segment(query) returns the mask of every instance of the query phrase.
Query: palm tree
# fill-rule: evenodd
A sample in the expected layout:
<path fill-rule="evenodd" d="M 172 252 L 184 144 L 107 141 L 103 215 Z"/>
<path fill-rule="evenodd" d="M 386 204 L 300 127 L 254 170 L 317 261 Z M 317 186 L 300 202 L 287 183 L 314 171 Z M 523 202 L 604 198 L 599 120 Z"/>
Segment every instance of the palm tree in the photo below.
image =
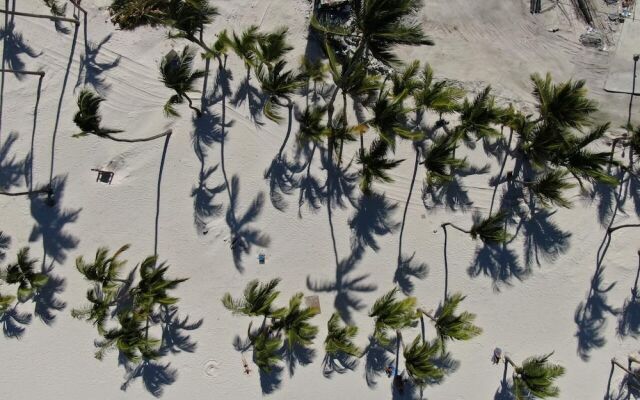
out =
<path fill-rule="evenodd" d="M 278 63 L 282 60 L 285 55 L 294 48 L 286 41 L 288 32 L 288 28 L 282 27 L 260 36 L 254 51 L 257 58 L 261 64 L 266 64 L 269 68 L 273 68 Z"/>
<path fill-rule="evenodd" d="M 406 347 L 399 330 L 397 334 L 402 345 L 403 349 L 403 356 L 405 360 L 405 364 L 406 370 L 410 378 L 418 385 L 422 385 L 428 382 L 438 381 L 442 379 L 445 374 L 443 370 L 436 365 L 437 356 L 440 351 L 440 344 L 436 341 L 432 343 L 421 340 L 421 336 L 416 336 L 410 346 Z"/>
<path fill-rule="evenodd" d="M 461 293 L 455 293 L 447 298 L 438 308 L 434 316 L 420 308 L 416 309 L 420 315 L 421 322 L 424 326 L 423 316 L 427 317 L 434 323 L 443 351 L 447 340 L 455 340 L 464 341 L 469 340 L 481 334 L 483 330 L 472 323 L 474 322 L 476 315 L 465 311 L 456 315 L 456 310 L 461 302 L 466 298 Z M 425 340 L 423 335 L 423 341 Z"/>
<path fill-rule="evenodd" d="M 88 89 L 82 89 L 77 100 L 77 104 L 79 109 L 74 116 L 74 122 L 81 132 L 73 135 L 73 137 L 83 137 L 89 135 L 93 135 L 119 142 L 144 142 L 153 140 L 170 135 L 173 131 L 169 130 L 161 134 L 145 138 L 137 139 L 124 139 L 114 136 L 114 134 L 124 132 L 122 130 L 107 128 L 101 126 L 102 117 L 99 109 L 100 105 L 105 99 Z"/>
<path fill-rule="evenodd" d="M 472 146 L 474 142 L 472 135 L 478 140 L 491 138 L 500 136 L 500 132 L 492 125 L 499 122 L 502 110 L 495 105 L 495 99 L 491 94 L 491 87 L 487 86 L 483 91 L 478 94 L 471 102 L 466 98 L 460 108 L 460 123 L 455 129 L 456 136 Z"/>
<path fill-rule="evenodd" d="M 301 293 L 297 293 L 290 299 L 288 308 L 284 308 L 272 316 L 273 320 L 272 330 L 280 331 L 284 331 L 285 340 L 290 350 L 297 346 L 306 346 L 311 345 L 318 332 L 318 327 L 311 325 L 308 321 L 319 313 L 319 309 L 312 307 L 301 308 L 302 299 L 304 295 Z"/>
<path fill-rule="evenodd" d="M 167 279 L 165 275 L 169 267 L 166 263 L 157 264 L 157 256 L 150 256 L 143 260 L 139 268 L 140 279 L 136 287 L 131 290 L 136 310 L 142 316 L 150 318 L 156 306 L 160 305 L 165 306 L 177 304 L 178 298 L 170 296 L 167 291 L 175 289 L 181 283 L 189 279 Z"/>
<path fill-rule="evenodd" d="M 326 112 L 326 107 L 318 106 L 313 106 L 305 108 L 299 115 L 295 115 L 299 123 L 299 130 L 297 136 L 298 143 L 305 145 L 311 143 L 312 147 L 311 153 L 307 162 L 307 176 L 309 176 L 311 164 L 313 158 L 318 144 L 321 143 L 324 137 L 329 135 L 330 131 L 323 123 L 323 118 Z"/>
<path fill-rule="evenodd" d="M 374 116 L 366 123 L 377 131 L 380 138 L 384 141 L 393 149 L 395 149 L 396 137 L 399 136 L 406 139 L 413 140 L 422 138 L 421 133 L 412 131 L 407 128 L 407 113 L 411 110 L 404 107 L 404 102 L 408 97 L 406 90 L 395 97 L 389 91 L 382 86 L 377 99 L 371 108 Z"/>
<path fill-rule="evenodd" d="M 433 141 L 431 145 L 424 151 L 424 159 L 421 163 L 424 167 L 426 171 L 426 182 L 428 186 L 437 188 L 447 184 L 454 178 L 454 174 L 456 170 L 463 168 L 468 165 L 466 159 L 459 159 L 455 157 L 455 151 L 458 146 L 456 142 L 456 138 L 452 135 L 442 135 Z M 418 160 L 419 148 L 416 148 L 416 156 Z"/>
<path fill-rule="evenodd" d="M 347 28 L 318 21 L 314 16 L 311 22 L 312 27 L 325 33 L 333 35 L 355 37 L 359 41 L 354 57 L 356 59 L 368 59 L 369 55 L 386 65 L 397 64 L 401 61 L 393 53 L 391 49 L 397 45 L 432 45 L 433 43 L 424 33 L 420 23 L 409 18 L 422 8 L 422 0 L 355 0 L 351 3 L 355 20 L 352 28 Z"/>
<path fill-rule="evenodd" d="M 277 123 L 281 122 L 282 118 L 279 113 L 279 107 L 288 107 L 288 127 L 286 135 L 277 155 L 277 160 L 280 160 L 291 133 L 293 115 L 293 101 L 291 97 L 299 88 L 302 83 L 300 76 L 291 70 L 285 70 L 286 64 L 285 60 L 280 60 L 272 67 L 262 63 L 257 73 L 257 78 L 261 85 L 263 90 L 268 97 L 264 105 L 264 113 L 266 117 Z"/>
<path fill-rule="evenodd" d="M 341 320 L 339 313 L 334 312 L 330 318 L 327 325 L 328 331 L 324 344 L 325 350 L 328 356 L 333 357 L 337 357 L 343 354 L 352 357 L 361 357 L 362 353 L 361 349 L 353 343 L 353 339 L 356 337 L 358 330 L 357 326 L 351 325 L 347 325 L 341 326 L 340 322 Z"/>
<path fill-rule="evenodd" d="M 71 310 L 72 317 L 75 318 L 88 321 L 97 327 L 99 334 L 103 335 L 106 331 L 104 328 L 107 320 L 111 315 L 112 307 L 116 305 L 116 293 L 109 291 L 105 291 L 100 285 L 96 284 L 94 287 L 88 290 L 86 297 L 90 304 L 80 308 L 75 308 Z"/>
<path fill-rule="evenodd" d="M 2 295 L 0 292 L 0 316 L 10 308 L 13 303 L 15 299 L 15 297 L 10 295 Z"/>
<path fill-rule="evenodd" d="M 205 26 L 211 23 L 216 16 L 219 15 L 217 8 L 210 5 L 208 0 L 170 0 L 167 11 L 164 23 L 176 31 L 178 31 L 170 33 L 170 37 L 181 37 L 200 45 L 205 49 L 208 49 L 197 36 L 198 32 Z"/>
<path fill-rule="evenodd" d="M 537 175 L 533 181 L 527 182 L 515 179 L 512 180 L 521 184 L 528 189 L 530 193 L 539 203 L 545 207 L 550 207 L 553 205 L 566 208 L 571 208 L 572 203 L 562 195 L 564 191 L 574 188 L 576 185 L 568 181 L 569 171 L 557 169 Z"/>
<path fill-rule="evenodd" d="M 193 105 L 192 99 L 189 97 L 188 92 L 195 92 L 194 85 L 197 80 L 205 76 L 205 72 L 201 70 L 192 71 L 193 67 L 194 54 L 188 46 L 185 47 L 180 55 L 174 50 L 169 51 L 163 58 L 160 65 L 161 80 L 166 87 L 176 92 L 167 102 L 164 107 L 165 116 L 180 116 L 174 105 L 183 103 L 185 99 L 198 118 L 201 116 L 201 111 Z"/>
<path fill-rule="evenodd" d="M 259 31 L 259 27 L 256 25 L 251 25 L 243 31 L 241 35 L 239 35 L 234 31 L 231 38 L 231 47 L 238 57 L 244 62 L 247 72 L 247 76 L 246 80 L 249 81 L 251 69 L 257 66 L 256 47 L 258 42 L 262 37 Z"/>
<path fill-rule="evenodd" d="M 506 215 L 502 210 L 494 215 L 484 218 L 478 213 L 473 214 L 473 224 L 471 228 L 467 230 L 448 222 L 441 225 L 442 229 L 446 231 L 446 227 L 449 226 L 462 232 L 470 235 L 473 240 L 479 239 L 486 243 L 504 243 L 510 238 L 504 227 L 504 222 Z"/>
<path fill-rule="evenodd" d="M 4 280 L 9 284 L 18 284 L 17 297 L 20 302 L 25 302 L 46 285 L 49 280 L 46 274 L 35 272 L 35 266 L 38 260 L 29 258 L 29 248 L 25 247 L 20 249 L 17 255 L 17 261 L 9 265 L 4 273 Z"/>
<path fill-rule="evenodd" d="M 417 314 L 415 309 L 416 301 L 415 297 L 410 297 L 400 300 L 395 299 L 399 289 L 395 288 L 377 299 L 369 313 L 369 316 L 375 319 L 375 325 L 373 338 L 384 347 L 390 343 L 390 338 L 387 336 L 388 330 L 398 330 L 416 325 L 416 320 Z"/>
<path fill-rule="evenodd" d="M 552 80 L 551 74 L 547 73 L 544 79 L 538 74 L 533 74 L 531 77 L 534 87 L 533 94 L 537 101 L 537 108 L 540 115 L 539 119 L 549 125 L 556 125 L 562 127 L 580 128 L 591 124 L 591 115 L 597 111 L 596 103 L 586 97 L 587 93 L 586 84 L 586 80 L 570 81 L 558 84 L 554 84 Z"/>
<path fill-rule="evenodd" d="M 126 282 L 118 277 L 122 269 L 126 264 L 126 260 L 119 260 L 118 257 L 128 249 L 131 245 L 124 245 L 119 249 L 109 258 L 109 248 L 103 247 L 98 249 L 95 256 L 95 260 L 91 263 L 87 264 L 81 256 L 76 259 L 76 269 L 89 281 L 99 284 L 101 289 L 110 292 L 115 291 L 121 283 Z"/>
<path fill-rule="evenodd" d="M 260 283 L 258 280 L 253 280 L 248 283 L 244 291 L 242 299 L 234 299 L 229 293 L 225 293 L 222 299 L 222 304 L 235 315 L 258 316 L 271 317 L 274 313 L 280 311 L 273 308 L 273 304 L 280 292 L 275 290 L 281 279 L 274 279 L 265 284 Z"/>
<path fill-rule="evenodd" d="M 255 335 L 249 334 L 249 338 L 253 348 L 253 359 L 257 366 L 263 371 L 267 373 L 271 372 L 272 368 L 279 363 L 282 357 L 279 351 L 281 346 L 281 340 L 279 336 L 272 336 L 270 331 L 266 329 L 262 329 Z"/>
<path fill-rule="evenodd" d="M 364 195 L 370 195 L 372 191 L 371 187 L 374 181 L 389 182 L 394 181 L 387 173 L 387 171 L 396 167 L 405 160 L 395 160 L 387 158 L 389 146 L 384 140 L 375 139 L 371 145 L 369 150 L 359 154 L 357 160 L 358 164 L 362 165 L 360 188 Z"/>
<path fill-rule="evenodd" d="M 114 349 L 118 350 L 128 361 L 136 363 L 142 360 L 150 360 L 155 359 L 159 356 L 158 347 L 161 341 L 148 336 L 148 325 L 146 328 L 144 319 L 130 310 L 126 310 L 118 314 L 117 318 L 119 326 L 107 330 L 103 335 L 103 339 L 94 341 L 98 350 L 95 354 L 96 359 L 102 360 L 107 352 Z"/>
<path fill-rule="evenodd" d="M 517 400 L 557 398 L 560 392 L 558 387 L 554 385 L 554 381 L 563 375 L 565 371 L 564 367 L 548 362 L 553 352 L 546 355 L 527 358 L 520 366 L 516 365 L 508 356 L 503 357 L 505 364 L 511 365 L 514 370 L 512 392 Z M 499 362 L 499 359 L 494 360 Z"/>

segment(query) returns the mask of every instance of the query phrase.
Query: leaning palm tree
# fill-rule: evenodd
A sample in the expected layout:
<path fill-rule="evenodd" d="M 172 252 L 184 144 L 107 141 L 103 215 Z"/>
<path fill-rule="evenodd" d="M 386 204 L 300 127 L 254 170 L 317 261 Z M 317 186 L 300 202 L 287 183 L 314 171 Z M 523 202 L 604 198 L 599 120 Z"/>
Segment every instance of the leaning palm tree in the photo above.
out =
<path fill-rule="evenodd" d="M 235 315 L 258 316 L 271 317 L 277 310 L 272 307 L 280 292 L 275 290 L 281 279 L 274 279 L 264 284 L 260 283 L 257 279 L 248 283 L 243 293 L 243 299 L 234 299 L 229 293 L 225 293 L 222 299 L 222 304 Z"/>
<path fill-rule="evenodd" d="M 482 218 L 481 214 L 477 213 L 473 214 L 473 226 L 469 229 L 464 229 L 450 222 L 444 223 L 440 226 L 444 229 L 449 226 L 464 233 L 469 234 L 473 240 L 479 239 L 486 243 L 504 243 L 509 240 L 509 236 L 504 227 L 504 221 L 506 217 L 505 212 L 501 211 L 485 218 Z"/>
<path fill-rule="evenodd" d="M 130 362 L 136 363 L 142 360 L 151 360 L 159 357 L 158 348 L 160 340 L 148 336 L 148 327 L 145 327 L 145 321 L 130 310 L 126 310 L 118 314 L 117 319 L 119 326 L 107 330 L 104 334 L 102 339 L 95 341 L 95 345 L 98 349 L 95 354 L 95 358 L 102 361 L 106 353 L 112 350 L 117 350 Z"/>
<path fill-rule="evenodd" d="M 370 195 L 372 192 L 372 185 L 374 181 L 387 182 L 394 180 L 388 175 L 388 171 L 398 166 L 403 160 L 394 160 L 387 157 L 389 147 L 386 141 L 375 139 L 371 145 L 369 150 L 359 154 L 357 158 L 357 163 L 361 165 L 360 188 L 364 195 Z"/>
<path fill-rule="evenodd" d="M 257 59 L 261 64 L 266 64 L 270 69 L 283 59 L 285 55 L 293 49 L 291 45 L 287 43 L 288 28 L 282 27 L 271 32 L 261 35 L 257 41 L 254 51 Z"/>
<path fill-rule="evenodd" d="M 17 297 L 20 302 L 25 302 L 46 285 L 50 278 L 45 274 L 35 272 L 35 266 L 39 260 L 29 258 L 29 248 L 25 247 L 20 249 L 17 255 L 17 261 L 9 265 L 4 273 L 4 280 L 9 284 L 18 284 Z"/>
<path fill-rule="evenodd" d="M 94 261 L 88 264 L 82 256 L 78 257 L 75 264 L 76 268 L 88 281 L 98 283 L 103 291 L 113 292 L 120 284 L 126 282 L 120 278 L 120 273 L 122 269 L 126 264 L 126 260 L 120 260 L 119 256 L 131 246 L 125 245 L 119 249 L 109 258 L 109 248 L 102 247 L 97 250 Z"/>
<path fill-rule="evenodd" d="M 179 299 L 168 294 L 168 291 L 176 289 L 178 285 L 186 281 L 186 278 L 180 279 L 168 279 L 165 275 L 170 267 L 164 263 L 157 264 L 157 256 L 150 256 L 143 260 L 139 267 L 139 271 L 140 279 L 136 287 L 132 288 L 130 292 L 137 312 L 148 321 L 152 316 L 158 306 L 168 306 L 176 304 Z"/>
<path fill-rule="evenodd" d="M 425 316 L 433 322 L 443 350 L 444 351 L 446 341 L 453 340 L 465 341 L 474 338 L 482 333 L 482 329 L 473 324 L 476 315 L 465 311 L 458 314 L 455 313 L 459 305 L 465 298 L 461 293 L 455 293 L 447 298 L 438 308 L 434 315 L 420 308 L 416 309 L 420 315 L 421 322 L 424 326 L 423 316 Z M 423 341 L 425 340 L 423 335 Z"/>
<path fill-rule="evenodd" d="M 504 360 L 505 364 L 511 365 L 514 370 L 512 392 L 517 400 L 540 399 L 554 398 L 558 397 L 560 392 L 558 387 L 554 385 L 556 379 L 564 375 L 565 369 L 559 365 L 550 363 L 549 360 L 553 352 L 546 355 L 527 358 L 520 366 L 516 365 L 508 356 L 504 356 Z M 499 358 L 494 361 L 500 362 Z"/>
<path fill-rule="evenodd" d="M 400 331 L 397 332 L 403 348 L 403 354 L 405 361 L 405 365 L 407 373 L 412 380 L 418 385 L 422 385 L 428 382 L 439 381 L 445 376 L 445 372 L 440 368 L 436 364 L 437 357 L 440 351 L 440 343 L 437 341 L 431 342 L 426 342 L 418 335 L 408 348 L 404 343 Z"/>
<path fill-rule="evenodd" d="M 302 84 L 300 76 L 291 70 L 285 70 L 286 64 L 285 60 L 280 60 L 274 66 L 269 66 L 265 64 L 261 64 L 257 74 L 258 81 L 259 81 L 263 90 L 268 97 L 264 105 L 264 115 L 273 121 L 279 123 L 283 120 L 279 112 L 279 108 L 283 107 L 287 107 L 288 111 L 288 129 L 282 144 L 278 152 L 277 159 L 280 160 L 291 133 L 293 114 L 293 102 L 292 97 Z"/>
<path fill-rule="evenodd" d="M 410 17 L 419 11 L 422 7 L 422 0 L 355 0 L 351 3 L 355 20 L 352 28 L 319 21 L 314 15 L 311 24 L 314 28 L 328 34 L 342 36 L 356 37 L 358 42 L 354 57 L 358 59 L 367 59 L 371 56 L 386 65 L 397 64 L 401 62 L 391 50 L 397 45 L 430 45 L 434 44 L 424 33 L 421 24 Z"/>
<path fill-rule="evenodd" d="M 251 69 L 257 66 L 256 47 L 258 42 L 262 36 L 259 31 L 259 27 L 256 25 L 252 25 L 247 28 L 239 35 L 234 31 L 231 37 L 231 47 L 237 56 L 244 62 L 247 73 L 247 81 L 249 81 Z"/>
<path fill-rule="evenodd" d="M 303 293 L 297 293 L 290 299 L 288 307 L 280 310 L 272 316 L 273 320 L 272 330 L 283 331 L 286 343 L 290 350 L 297 346 L 306 346 L 311 345 L 318 332 L 318 327 L 310 324 L 308 321 L 318 314 L 320 310 L 314 307 L 301 307 L 303 297 Z"/>
<path fill-rule="evenodd" d="M 332 315 L 327 324 L 328 332 L 324 344 L 325 351 L 329 357 L 336 357 L 342 355 L 342 354 L 353 357 L 360 357 L 362 353 L 361 349 L 353 343 L 353 339 L 356 337 L 358 330 L 357 326 L 353 325 L 346 325 L 342 326 L 340 323 L 341 319 L 339 314 L 335 311 Z"/>
<path fill-rule="evenodd" d="M 486 139 L 500 136 L 500 132 L 492 125 L 499 123 L 502 110 L 495 105 L 495 99 L 491 93 L 491 87 L 487 86 L 484 90 L 477 94 L 473 100 L 465 99 L 460 108 L 460 123 L 455 129 L 456 136 L 461 139 L 468 145 L 473 146 L 474 140 Z"/>
<path fill-rule="evenodd" d="M 195 43 L 201 45 L 201 42 L 197 35 L 203 27 L 211 23 L 216 16 L 219 15 L 217 8 L 209 4 L 209 0 L 170 0 L 168 8 L 166 10 L 167 14 L 163 22 L 174 30 L 170 33 L 170 37 L 182 37 Z"/>
<path fill-rule="evenodd" d="M 172 131 L 170 130 L 160 134 L 145 138 L 137 139 L 124 139 L 113 135 L 124 131 L 117 129 L 108 128 L 101 126 L 102 118 L 99 108 L 101 104 L 105 99 L 88 89 L 82 89 L 77 100 L 78 110 L 74 116 L 74 122 L 81 132 L 73 135 L 73 137 L 83 137 L 89 135 L 94 135 L 101 138 L 109 139 L 114 141 L 131 143 L 136 142 L 144 142 L 153 140 L 171 135 Z"/>
<path fill-rule="evenodd" d="M 205 71 L 199 70 L 193 70 L 193 66 L 194 54 L 188 46 L 186 46 L 179 55 L 173 48 L 164 56 L 160 64 L 161 80 L 167 88 L 172 89 L 176 93 L 168 100 L 164 107 L 165 115 L 177 117 L 179 114 L 175 108 L 175 104 L 182 104 L 186 98 L 189 106 L 196 114 L 198 118 L 201 116 L 201 111 L 197 108 L 193 106 L 193 102 L 188 93 L 195 91 L 194 85 L 197 80 L 205 76 Z"/>
<path fill-rule="evenodd" d="M 550 207 L 554 205 L 566 208 L 571 208 L 572 204 L 564 195 L 564 191 L 574 188 L 576 185 L 570 182 L 568 179 L 569 172 L 561 169 L 556 169 L 536 176 L 534 180 L 526 182 L 515 179 L 511 180 L 522 184 L 539 203 L 545 207 Z"/>
<path fill-rule="evenodd" d="M 93 288 L 89 289 L 86 296 L 89 304 L 80 308 L 75 308 L 71 310 L 71 317 L 90 322 L 97 328 L 99 334 L 103 334 L 106 332 L 105 327 L 106 321 L 111 317 L 112 309 L 116 304 L 116 297 L 115 293 L 103 290 L 101 286 L 96 284 Z"/>
<path fill-rule="evenodd" d="M 273 336 L 270 331 L 266 329 L 262 329 L 257 334 L 253 335 L 249 332 L 249 339 L 253 348 L 253 359 L 257 366 L 263 371 L 267 373 L 271 372 L 272 368 L 280 362 L 282 358 L 281 354 L 280 354 L 281 340 L 279 336 Z"/>
<path fill-rule="evenodd" d="M 416 325 L 416 320 L 417 314 L 415 309 L 416 301 L 415 297 L 410 297 L 400 300 L 395 299 L 399 289 L 395 288 L 377 299 L 369 313 L 369 316 L 375 319 L 375 325 L 373 337 L 377 342 L 384 346 L 388 345 L 391 341 L 388 335 L 388 330 L 397 330 Z"/>
<path fill-rule="evenodd" d="M 10 295 L 2 295 L 0 292 L 0 317 L 1 317 L 3 313 L 9 309 L 13 303 L 15 299 L 15 297 Z"/>

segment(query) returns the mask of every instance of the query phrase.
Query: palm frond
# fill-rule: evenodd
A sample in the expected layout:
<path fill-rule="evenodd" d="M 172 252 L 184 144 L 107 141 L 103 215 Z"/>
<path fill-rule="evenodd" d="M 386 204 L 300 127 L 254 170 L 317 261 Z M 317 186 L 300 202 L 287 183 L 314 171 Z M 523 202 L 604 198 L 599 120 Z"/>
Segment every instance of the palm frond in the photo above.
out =
<path fill-rule="evenodd" d="M 298 292 L 290 299 L 288 308 L 284 309 L 273 315 L 273 329 L 284 331 L 285 340 L 289 348 L 292 349 L 296 346 L 307 346 L 311 345 L 318 332 L 318 327 L 310 324 L 309 321 L 320 312 L 317 308 L 309 307 L 301 307 L 304 294 Z"/>
<path fill-rule="evenodd" d="M 506 216 L 505 211 L 500 211 L 483 219 L 479 213 L 475 213 L 473 217 L 474 223 L 470 231 L 470 235 L 474 239 L 478 238 L 484 242 L 491 243 L 503 243 L 509 240 L 510 236 L 506 231 L 504 227 L 504 223 Z"/>
<path fill-rule="evenodd" d="M 390 344 L 390 340 L 387 334 L 388 330 L 396 330 L 411 326 L 415 326 L 417 315 L 415 307 L 417 300 L 413 297 L 408 297 L 399 301 L 396 297 L 399 289 L 395 288 L 376 300 L 372 308 L 369 313 L 369 316 L 375 319 L 375 324 L 374 337 L 382 346 Z"/>
<path fill-rule="evenodd" d="M 560 392 L 558 387 L 554 385 L 556 379 L 564 375 L 565 369 L 559 365 L 550 363 L 548 360 L 553 353 L 547 355 L 531 357 L 525 360 L 520 367 L 515 368 L 514 381 L 514 394 L 518 400 L 524 400 L 532 398 L 537 398 L 542 399 L 558 397 Z"/>
<path fill-rule="evenodd" d="M 280 292 L 275 290 L 281 279 L 273 279 L 265 284 L 261 283 L 257 280 L 253 280 L 247 284 L 243 294 L 243 298 L 235 300 L 228 292 L 223 296 L 222 301 L 223 305 L 235 314 L 241 314 L 249 316 L 270 316 L 274 313 L 273 304 Z"/>
<path fill-rule="evenodd" d="M 437 356 L 440 350 L 439 343 L 436 341 L 432 343 L 422 341 L 419 335 L 413 341 L 410 346 L 404 349 L 403 354 L 405 360 L 406 370 L 408 374 L 416 383 L 420 384 L 429 381 L 438 381 L 444 377 L 444 371 L 436 365 Z"/>
<path fill-rule="evenodd" d="M 551 205 L 555 205 L 571 209 L 572 203 L 563 196 L 563 192 L 574 188 L 576 185 L 568 181 L 568 172 L 565 170 L 557 169 L 546 173 L 536 178 L 535 181 L 531 182 L 526 185 L 531 192 L 540 203 L 545 207 L 550 207 Z"/>
<path fill-rule="evenodd" d="M 473 324 L 476 315 L 465 311 L 458 314 L 455 313 L 459 305 L 465 298 L 461 293 L 455 293 L 447 298 L 440 306 L 436 312 L 435 319 L 436 317 L 435 325 L 443 345 L 446 340 L 457 340 L 464 341 L 469 340 L 481 334 L 482 329 Z"/>
<path fill-rule="evenodd" d="M 374 181 L 387 182 L 391 182 L 392 178 L 388 175 L 388 171 L 398 166 L 403 160 L 394 160 L 387 157 L 389 147 L 386 141 L 377 139 L 372 142 L 369 150 L 358 154 L 357 163 L 362 166 L 361 173 L 361 180 L 360 187 L 363 193 L 368 194 L 371 192 L 371 187 Z"/>
<path fill-rule="evenodd" d="M 327 336 L 324 343 L 326 353 L 333 356 L 336 356 L 342 353 L 354 357 L 360 357 L 362 353 L 361 349 L 353 343 L 353 339 L 356 337 L 358 330 L 357 326 L 351 325 L 341 325 L 341 319 L 338 313 L 336 312 L 332 314 L 332 315 L 327 324 L 328 330 Z"/>

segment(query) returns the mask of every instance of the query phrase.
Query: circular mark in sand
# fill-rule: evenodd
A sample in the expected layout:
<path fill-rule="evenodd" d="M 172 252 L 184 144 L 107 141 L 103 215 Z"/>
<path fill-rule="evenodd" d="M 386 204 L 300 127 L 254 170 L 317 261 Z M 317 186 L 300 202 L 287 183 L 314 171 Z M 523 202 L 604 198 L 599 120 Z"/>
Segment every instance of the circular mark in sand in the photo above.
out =
<path fill-rule="evenodd" d="M 213 377 L 217 377 L 218 375 L 218 371 L 220 366 L 219 362 L 213 359 L 210 359 L 205 362 L 203 366 L 204 373 L 208 376 Z"/>

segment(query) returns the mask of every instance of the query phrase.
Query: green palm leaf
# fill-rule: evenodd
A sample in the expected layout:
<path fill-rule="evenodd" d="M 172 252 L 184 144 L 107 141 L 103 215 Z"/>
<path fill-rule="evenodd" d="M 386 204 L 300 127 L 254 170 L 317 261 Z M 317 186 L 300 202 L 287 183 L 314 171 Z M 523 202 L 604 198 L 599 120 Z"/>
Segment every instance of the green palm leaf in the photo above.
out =
<path fill-rule="evenodd" d="M 395 160 L 387 158 L 389 146 L 385 141 L 376 139 L 372 143 L 369 150 L 359 154 L 356 162 L 362 166 L 361 173 L 361 179 L 360 188 L 364 194 L 370 194 L 372 185 L 374 181 L 387 182 L 391 182 L 392 178 L 388 175 L 388 171 L 398 166 L 403 160 Z"/>
<path fill-rule="evenodd" d="M 254 336 L 250 335 L 250 339 L 253 347 L 253 356 L 255 364 L 263 371 L 269 373 L 275 365 L 276 365 L 281 361 L 282 357 L 279 351 L 281 346 L 281 341 L 279 337 L 275 337 L 271 335 L 268 329 L 264 329 Z"/>
<path fill-rule="evenodd" d="M 565 370 L 562 366 L 550 363 L 548 360 L 553 353 L 542 356 L 532 357 L 525 360 L 520 367 L 516 367 L 513 380 L 514 384 L 513 390 L 517 400 L 527 400 L 533 398 L 543 399 L 550 398 L 554 398 L 559 396 L 559 388 L 554 385 L 555 380 L 563 375 Z"/>
<path fill-rule="evenodd" d="M 82 89 L 78 97 L 77 102 L 78 110 L 74 116 L 73 120 L 76 125 L 81 131 L 81 132 L 72 136 L 76 137 L 80 137 L 92 134 L 102 137 L 110 134 L 123 132 L 119 130 L 107 128 L 101 126 L 102 117 L 99 110 L 100 105 L 105 99 L 88 89 Z"/>
<path fill-rule="evenodd" d="M 349 325 L 341 325 L 341 319 L 338 313 L 333 313 L 327 324 L 328 332 L 324 344 L 326 353 L 332 356 L 337 356 L 341 354 L 345 354 L 354 357 L 361 357 L 362 353 L 361 349 L 353 343 L 353 339 L 356 337 L 358 330 L 357 326 Z"/>
<path fill-rule="evenodd" d="M 9 284 L 18 284 L 17 297 L 20 302 L 26 301 L 30 298 L 40 289 L 45 286 L 49 279 L 45 274 L 35 272 L 35 266 L 38 260 L 29 258 L 29 247 L 23 247 L 18 253 L 16 262 L 8 266 L 4 274 L 5 281 Z"/>
<path fill-rule="evenodd" d="M 546 173 L 538 177 L 532 182 L 525 184 L 537 200 L 545 207 L 550 207 L 551 205 L 555 205 L 571 209 L 572 203 L 562 195 L 564 191 L 574 188 L 575 185 L 567 181 L 568 172 L 564 170 L 559 170 L 557 169 Z"/>
<path fill-rule="evenodd" d="M 308 321 L 320 312 L 317 308 L 301 307 L 303 297 L 303 293 L 297 293 L 290 299 L 288 308 L 281 309 L 273 315 L 273 329 L 279 330 L 283 330 L 285 335 L 285 340 L 289 348 L 292 349 L 296 346 L 306 346 L 311 345 L 318 331 L 318 327 L 311 325 Z"/>
<path fill-rule="evenodd" d="M 229 293 L 225 293 L 222 299 L 223 306 L 232 311 L 235 315 L 240 314 L 250 316 L 272 316 L 277 310 L 272 307 L 280 292 L 275 290 L 281 279 L 274 279 L 264 284 L 260 283 L 257 279 L 248 283 L 243 294 L 243 298 L 239 299 L 234 299 Z"/>
<path fill-rule="evenodd" d="M 483 330 L 473 324 L 476 315 L 465 311 L 458 314 L 455 313 L 459 305 L 465 298 L 461 293 L 455 293 L 447 298 L 444 303 L 439 306 L 435 316 L 435 324 L 438 334 L 444 346 L 445 340 L 457 340 L 464 341 L 469 340 L 481 334 Z"/>
<path fill-rule="evenodd" d="M 509 240 L 510 237 L 504 227 L 504 222 L 507 215 L 502 211 L 497 213 L 486 218 L 483 218 L 479 213 L 475 213 L 473 216 L 474 223 L 469 233 L 474 240 L 478 238 L 484 242 L 491 243 L 503 243 Z"/>
<path fill-rule="evenodd" d="M 424 156 L 423 164 L 426 170 L 426 181 L 429 186 L 436 187 L 440 187 L 452 181 L 453 180 L 455 171 L 467 165 L 466 159 L 459 159 L 455 158 L 455 151 L 458 146 L 454 136 L 440 136 L 429 146 L 427 150 L 423 152 Z"/>
<path fill-rule="evenodd" d="M 411 326 L 415 326 L 417 322 L 416 319 L 417 315 L 415 307 L 416 301 L 415 297 L 410 297 L 400 300 L 395 299 L 399 289 L 395 288 L 378 299 L 377 299 L 369 313 L 369 316 L 375 319 L 374 337 L 381 345 L 385 346 L 389 344 L 390 340 L 387 334 L 388 330 L 396 330 Z"/>
<path fill-rule="evenodd" d="M 444 377 L 444 371 L 436 365 L 437 356 L 440 350 L 440 347 L 437 341 L 432 343 L 422 341 L 419 335 L 413 341 L 409 347 L 405 347 L 403 353 L 407 372 L 409 376 L 418 384 L 431 381 L 438 381 Z"/>
<path fill-rule="evenodd" d="M 585 80 L 573 81 L 570 80 L 566 82 L 558 84 L 554 84 L 549 73 L 543 78 L 537 74 L 530 76 L 534 86 L 533 94 L 537 100 L 537 107 L 542 119 L 548 124 L 564 127 L 579 128 L 591 123 L 590 116 L 597 111 L 596 103 L 586 98 L 587 92 Z"/>

